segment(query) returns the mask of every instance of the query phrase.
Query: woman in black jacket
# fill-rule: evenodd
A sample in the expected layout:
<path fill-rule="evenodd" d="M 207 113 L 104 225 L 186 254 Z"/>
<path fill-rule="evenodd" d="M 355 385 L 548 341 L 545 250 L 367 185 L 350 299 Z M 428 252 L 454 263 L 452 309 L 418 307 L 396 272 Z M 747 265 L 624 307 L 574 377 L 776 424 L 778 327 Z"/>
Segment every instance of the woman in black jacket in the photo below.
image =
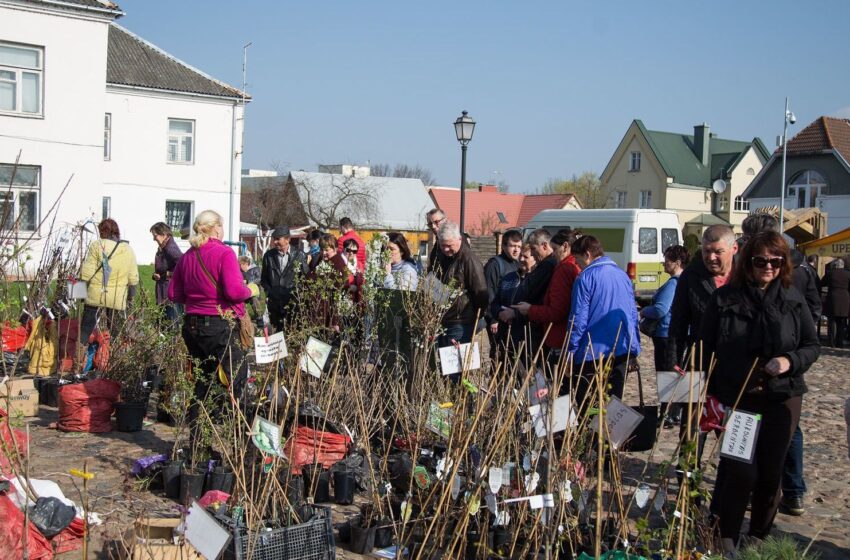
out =
<path fill-rule="evenodd" d="M 713 356 L 717 363 L 709 376 L 709 392 L 725 406 L 762 415 L 752 464 L 721 457 L 711 508 L 719 520 L 719 526 L 725 549 L 731 548 L 737 541 L 751 491 L 752 507 L 749 535 L 761 539 L 768 535 L 780 501 L 780 481 L 786 453 L 801 412 L 802 395 L 806 392 L 803 374 L 818 357 L 820 349 L 811 314 L 803 297 L 791 284 L 792 263 L 788 246 L 780 234 L 767 231 L 750 239 L 739 256 L 729 285 L 718 289 L 714 294 L 703 317 L 701 327 L 705 356 Z"/>

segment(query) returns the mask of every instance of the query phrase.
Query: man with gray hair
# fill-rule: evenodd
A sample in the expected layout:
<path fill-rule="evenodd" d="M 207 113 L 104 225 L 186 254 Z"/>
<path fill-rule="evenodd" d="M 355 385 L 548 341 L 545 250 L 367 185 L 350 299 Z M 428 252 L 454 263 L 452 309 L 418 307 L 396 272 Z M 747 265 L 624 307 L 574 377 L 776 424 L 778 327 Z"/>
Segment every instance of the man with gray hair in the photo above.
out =
<path fill-rule="evenodd" d="M 482 263 L 463 239 L 459 226 L 447 221 L 440 225 L 438 243 L 440 251 L 431 267 L 441 282 L 461 292 L 442 317 L 442 325 L 445 330 L 437 342 L 440 347 L 450 345 L 454 342 L 461 343 L 471 342 L 477 319 L 482 317 L 488 304 L 489 297 Z"/>

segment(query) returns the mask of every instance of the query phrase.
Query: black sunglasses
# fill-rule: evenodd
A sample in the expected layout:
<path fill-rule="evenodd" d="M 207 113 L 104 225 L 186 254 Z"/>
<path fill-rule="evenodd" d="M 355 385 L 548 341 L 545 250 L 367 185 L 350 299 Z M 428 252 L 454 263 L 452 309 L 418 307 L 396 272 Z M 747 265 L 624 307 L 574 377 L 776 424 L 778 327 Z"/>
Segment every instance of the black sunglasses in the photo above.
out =
<path fill-rule="evenodd" d="M 356 249 L 346 249 L 345 252 L 348 253 L 355 254 L 359 251 Z"/>
<path fill-rule="evenodd" d="M 755 256 L 751 258 L 752 265 L 756 268 L 761 269 L 765 268 L 769 263 L 773 269 L 779 269 L 782 265 L 784 261 L 784 257 L 779 257 L 767 258 L 760 256 Z"/>

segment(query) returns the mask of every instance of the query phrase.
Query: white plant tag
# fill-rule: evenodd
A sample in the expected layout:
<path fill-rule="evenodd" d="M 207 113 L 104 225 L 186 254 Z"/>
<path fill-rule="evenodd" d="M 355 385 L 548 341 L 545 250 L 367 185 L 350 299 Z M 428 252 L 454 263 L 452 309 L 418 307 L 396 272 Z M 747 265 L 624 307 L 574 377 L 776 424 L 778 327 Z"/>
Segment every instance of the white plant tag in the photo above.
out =
<path fill-rule="evenodd" d="M 540 474 L 536 472 L 533 472 L 525 476 L 525 489 L 527 494 L 533 493 L 536 489 L 540 480 Z"/>
<path fill-rule="evenodd" d="M 488 480 L 490 491 L 494 494 L 498 493 L 503 484 L 503 470 L 498 467 L 490 467 L 489 471 Z"/>
<path fill-rule="evenodd" d="M 643 509 L 646 505 L 649 499 L 650 495 L 650 487 L 645 483 L 641 483 L 638 487 L 635 493 L 635 501 L 639 508 Z"/>
<path fill-rule="evenodd" d="M 455 500 L 458 498 L 460 491 L 461 485 L 461 481 L 459 476 L 455 475 L 452 480 L 451 495 L 452 499 Z"/>

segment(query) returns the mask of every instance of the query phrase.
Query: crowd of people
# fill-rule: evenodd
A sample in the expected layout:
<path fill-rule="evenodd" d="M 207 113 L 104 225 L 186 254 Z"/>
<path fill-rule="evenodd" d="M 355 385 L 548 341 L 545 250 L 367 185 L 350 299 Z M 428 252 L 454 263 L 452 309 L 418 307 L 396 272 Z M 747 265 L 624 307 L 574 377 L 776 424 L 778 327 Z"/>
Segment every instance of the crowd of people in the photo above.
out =
<path fill-rule="evenodd" d="M 382 241 L 377 288 L 415 291 L 425 277 L 451 287 L 455 295 L 442 316 L 438 347 L 467 343 L 480 331 L 487 331 L 493 364 L 518 359 L 528 367 L 536 363 L 563 381 L 560 394 L 570 394 L 581 412 L 597 378 L 595 365 L 605 360 L 609 368 L 605 392 L 622 398 L 627 370 L 641 352 L 641 331 L 653 341 L 655 371 L 694 370 L 708 373 L 708 402 L 721 409 L 737 409 L 761 415 L 762 421 L 752 462 L 721 458 L 711 507 L 726 547 L 734 550 L 748 504 L 752 507 L 749 536 L 764 539 L 780 505 L 797 516 L 804 512 L 803 437 L 799 424 L 806 386 L 803 375 L 820 355 L 818 325 L 822 313 L 828 317 L 828 343 L 840 348 L 844 342 L 850 305 L 850 273 L 838 259 L 822 279 L 799 252 L 791 250 L 771 216 L 753 215 L 744 222 L 744 236 L 737 239 L 731 227 L 715 224 L 704 231 L 698 256 L 677 244 L 664 249 L 663 271 L 669 276 L 648 305 L 638 310 L 631 278 L 607 256 L 599 238 L 570 229 L 536 229 L 525 238 L 517 229 L 502 234 L 499 254 L 482 263 L 459 227 L 438 208 L 427 213 L 427 222 L 436 239 L 425 267 L 414 257 L 402 232 L 388 232 Z M 186 348 L 207 375 L 195 388 L 200 400 L 219 375 L 238 393 L 245 377 L 240 334 L 249 308 L 259 317 L 259 289 L 265 296 L 266 323 L 271 332 L 285 330 L 299 305 L 317 309 L 316 320 L 337 331 L 346 324 L 331 302 L 300 301 L 301 283 L 322 279 L 362 317 L 363 294 L 367 279 L 367 245 L 348 218 L 340 220 L 340 237 L 313 230 L 303 246 L 293 242 L 289 228 L 279 226 L 271 234 L 271 248 L 263 255 L 261 269 L 223 244 L 222 216 L 208 209 L 195 218 L 189 251 L 182 256 L 166 225 L 158 222 L 150 229 L 158 248 L 155 263 L 156 298 L 170 320 L 181 322 Z M 84 330 L 91 328 L 101 312 L 111 322 L 133 296 L 139 280 L 131 248 L 120 240 L 117 223 L 105 219 L 82 270 L 90 284 L 83 322 Z M 682 406 L 670 405 L 658 420 L 668 426 L 680 424 L 680 436 L 697 438 L 699 463 L 708 433 L 697 433 L 700 418 L 682 419 Z M 821 285 L 828 291 L 821 300 Z"/>

